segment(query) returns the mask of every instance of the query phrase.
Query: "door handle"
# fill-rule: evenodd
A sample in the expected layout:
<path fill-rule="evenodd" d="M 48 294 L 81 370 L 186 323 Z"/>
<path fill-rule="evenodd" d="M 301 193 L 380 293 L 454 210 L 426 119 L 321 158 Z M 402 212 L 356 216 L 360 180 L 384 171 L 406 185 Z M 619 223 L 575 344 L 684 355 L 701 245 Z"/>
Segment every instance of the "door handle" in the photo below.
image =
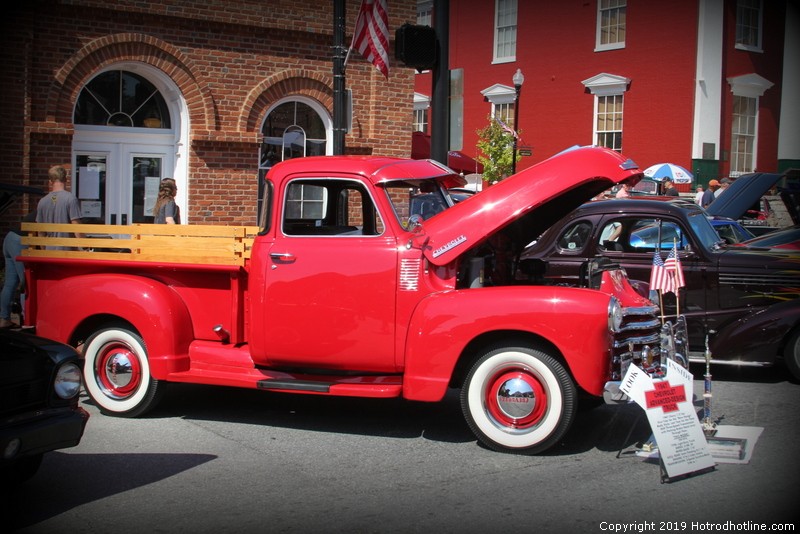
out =
<path fill-rule="evenodd" d="M 284 263 L 292 262 L 296 261 L 296 257 L 294 254 L 286 252 L 282 253 L 278 253 L 272 252 L 274 253 L 270 253 L 270 256 L 274 261 Z"/>

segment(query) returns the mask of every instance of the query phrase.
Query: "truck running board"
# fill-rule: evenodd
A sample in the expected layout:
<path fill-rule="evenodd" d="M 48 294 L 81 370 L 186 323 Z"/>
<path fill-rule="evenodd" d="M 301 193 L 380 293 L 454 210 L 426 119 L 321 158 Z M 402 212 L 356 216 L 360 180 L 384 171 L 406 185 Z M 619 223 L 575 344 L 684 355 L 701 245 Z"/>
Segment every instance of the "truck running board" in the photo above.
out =
<path fill-rule="evenodd" d="M 352 376 L 344 377 L 316 376 L 310 379 L 306 377 L 290 377 L 284 376 L 277 378 L 264 379 L 257 382 L 257 388 L 264 390 L 342 396 L 381 398 L 390 398 L 399 397 L 402 393 L 402 378 L 398 376 Z"/>
<path fill-rule="evenodd" d="M 275 390 L 305 391 L 323 393 L 329 393 L 332 383 L 302 380 L 267 379 L 258 382 L 258 389 Z"/>

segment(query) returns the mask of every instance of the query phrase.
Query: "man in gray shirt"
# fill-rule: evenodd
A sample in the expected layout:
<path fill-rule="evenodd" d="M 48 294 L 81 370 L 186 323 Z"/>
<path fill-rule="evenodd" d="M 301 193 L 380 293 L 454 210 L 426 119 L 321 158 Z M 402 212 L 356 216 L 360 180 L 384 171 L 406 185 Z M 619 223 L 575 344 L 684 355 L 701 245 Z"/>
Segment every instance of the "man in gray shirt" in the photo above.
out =
<path fill-rule="evenodd" d="M 81 213 L 78 199 L 70 192 L 66 190 L 66 170 L 61 165 L 50 167 L 48 174 L 51 191 L 39 201 L 36 214 L 36 223 L 81 224 Z M 73 233 L 65 232 L 47 232 L 47 237 L 70 237 Z M 82 233 L 74 233 L 75 237 L 83 237 Z"/>

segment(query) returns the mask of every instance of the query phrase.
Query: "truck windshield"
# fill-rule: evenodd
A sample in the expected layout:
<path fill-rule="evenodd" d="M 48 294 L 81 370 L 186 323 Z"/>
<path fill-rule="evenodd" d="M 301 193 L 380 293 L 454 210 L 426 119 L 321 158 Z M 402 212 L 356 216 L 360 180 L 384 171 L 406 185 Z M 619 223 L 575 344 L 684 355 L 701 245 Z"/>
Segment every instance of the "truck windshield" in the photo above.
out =
<path fill-rule="evenodd" d="M 434 180 L 428 179 L 426 180 L 412 180 L 392 181 L 381 184 L 392 206 L 398 221 L 403 228 L 408 228 L 409 218 L 413 215 L 419 215 L 426 220 L 447 209 L 454 205 L 454 201 L 446 189 Z"/>

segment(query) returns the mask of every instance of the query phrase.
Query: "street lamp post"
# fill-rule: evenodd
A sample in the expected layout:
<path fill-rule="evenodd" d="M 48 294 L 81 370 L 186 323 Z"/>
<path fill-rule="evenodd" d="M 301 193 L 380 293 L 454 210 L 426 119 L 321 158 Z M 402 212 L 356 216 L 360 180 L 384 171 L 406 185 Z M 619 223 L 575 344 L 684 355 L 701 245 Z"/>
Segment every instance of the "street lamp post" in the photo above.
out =
<path fill-rule="evenodd" d="M 524 80 L 524 76 L 519 68 L 518 68 L 512 78 L 515 90 L 514 124 L 513 126 L 514 132 L 512 160 L 512 175 L 516 174 L 516 167 L 518 143 L 518 135 L 515 133 L 518 132 L 519 108 L 519 102 L 521 90 Z"/>

